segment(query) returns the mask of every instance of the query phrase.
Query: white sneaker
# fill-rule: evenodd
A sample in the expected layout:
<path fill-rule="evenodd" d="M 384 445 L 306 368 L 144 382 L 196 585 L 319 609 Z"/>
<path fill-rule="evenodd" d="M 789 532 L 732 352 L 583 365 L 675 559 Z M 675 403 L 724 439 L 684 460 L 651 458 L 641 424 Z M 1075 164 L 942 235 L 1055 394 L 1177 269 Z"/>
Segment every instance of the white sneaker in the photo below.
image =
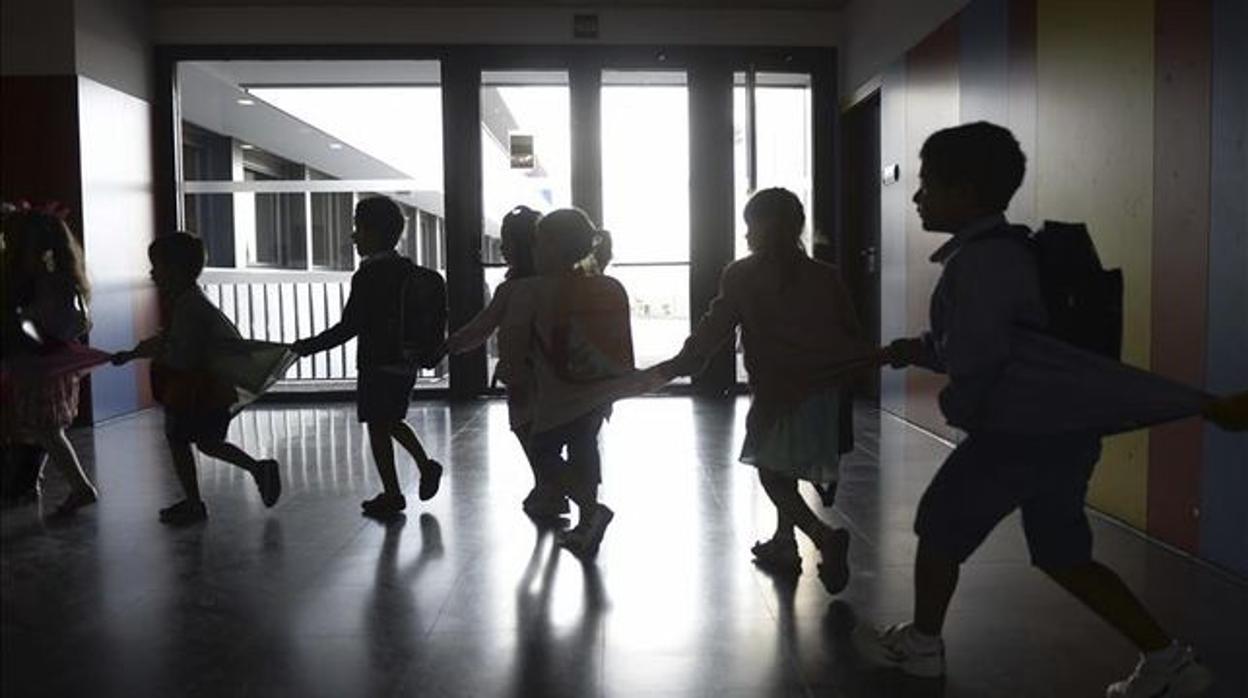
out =
<path fill-rule="evenodd" d="M 1170 648 L 1141 657 L 1132 674 L 1127 679 L 1110 685 L 1106 692 L 1107 698 L 1182 698 L 1202 695 L 1213 683 L 1212 673 L 1202 665 L 1191 647 L 1172 644 Z"/>
<path fill-rule="evenodd" d="M 879 631 L 863 624 L 856 627 L 852 637 L 854 645 L 859 655 L 867 664 L 881 668 L 897 668 L 912 676 L 927 678 L 938 678 L 945 674 L 944 640 L 921 635 L 910 623 L 901 623 Z"/>

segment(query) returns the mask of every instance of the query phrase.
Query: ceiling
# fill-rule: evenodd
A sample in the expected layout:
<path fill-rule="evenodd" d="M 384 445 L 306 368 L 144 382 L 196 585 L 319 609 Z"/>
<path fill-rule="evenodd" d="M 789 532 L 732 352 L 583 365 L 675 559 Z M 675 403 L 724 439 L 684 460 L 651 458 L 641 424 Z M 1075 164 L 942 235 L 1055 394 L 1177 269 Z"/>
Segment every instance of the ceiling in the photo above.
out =
<path fill-rule="evenodd" d="M 473 7 L 492 8 L 559 8 L 597 10 L 637 9 L 732 10 L 836 11 L 844 8 L 852 0 L 614 0 L 610 1 L 576 0 L 433 0 L 152 0 L 155 6 L 249 6 L 253 7 L 276 6 L 378 6 L 461 9 Z"/>

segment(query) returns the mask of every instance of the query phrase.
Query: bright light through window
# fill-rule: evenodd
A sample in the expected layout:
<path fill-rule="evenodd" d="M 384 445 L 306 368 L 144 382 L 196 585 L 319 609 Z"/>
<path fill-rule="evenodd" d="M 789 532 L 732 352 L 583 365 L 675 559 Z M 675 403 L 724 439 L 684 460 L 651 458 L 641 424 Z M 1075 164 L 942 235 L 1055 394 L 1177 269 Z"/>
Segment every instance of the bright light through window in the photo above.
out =
<path fill-rule="evenodd" d="M 440 87 L 360 87 L 298 87 L 252 88 L 250 93 L 337 140 L 402 172 L 406 178 L 415 180 L 421 189 L 440 191 L 443 186 L 442 163 L 442 108 Z"/>

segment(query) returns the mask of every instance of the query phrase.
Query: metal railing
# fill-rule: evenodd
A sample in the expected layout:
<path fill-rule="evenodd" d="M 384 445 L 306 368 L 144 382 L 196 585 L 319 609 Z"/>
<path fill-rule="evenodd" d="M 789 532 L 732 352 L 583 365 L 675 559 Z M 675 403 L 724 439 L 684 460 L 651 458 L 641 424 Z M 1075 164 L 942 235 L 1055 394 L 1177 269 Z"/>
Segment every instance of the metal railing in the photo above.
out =
<path fill-rule="evenodd" d="M 349 296 L 351 272 L 262 270 L 206 269 L 199 280 L 206 295 L 237 327 L 243 338 L 273 342 L 288 343 L 317 334 L 339 321 Z M 356 340 L 352 339 L 339 347 L 301 359 L 294 364 L 277 387 L 290 389 L 347 387 L 356 377 Z M 446 362 L 435 369 L 421 372 L 418 383 L 422 387 L 446 386 Z"/>

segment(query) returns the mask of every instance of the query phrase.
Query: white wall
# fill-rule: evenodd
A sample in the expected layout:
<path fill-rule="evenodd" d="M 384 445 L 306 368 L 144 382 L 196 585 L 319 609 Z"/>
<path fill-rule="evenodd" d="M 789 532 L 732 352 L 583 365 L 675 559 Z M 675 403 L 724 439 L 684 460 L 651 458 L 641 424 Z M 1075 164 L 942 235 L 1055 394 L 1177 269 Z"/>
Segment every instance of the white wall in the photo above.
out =
<path fill-rule="evenodd" d="M 74 0 L 75 56 L 76 73 L 144 100 L 151 101 L 153 81 L 151 39 L 152 35 L 151 12 L 147 0 Z"/>
<path fill-rule="evenodd" d="M 841 95 L 850 96 L 863 84 L 879 76 L 891 64 L 938 26 L 961 10 L 970 0 L 853 0 L 844 12 L 843 23 L 843 39 L 840 52 L 841 79 Z"/>
<path fill-rule="evenodd" d="M 572 35 L 573 10 L 549 7 L 525 9 L 501 8 L 423 8 L 383 6 L 324 7 L 167 6 L 156 9 L 156 41 L 165 44 L 257 43 L 324 44 L 343 43 L 366 44 L 577 44 Z M 832 46 L 838 43 L 840 19 L 837 12 L 805 11 L 598 9 L 600 38 L 590 44 L 704 44 L 800 46 Z"/>

